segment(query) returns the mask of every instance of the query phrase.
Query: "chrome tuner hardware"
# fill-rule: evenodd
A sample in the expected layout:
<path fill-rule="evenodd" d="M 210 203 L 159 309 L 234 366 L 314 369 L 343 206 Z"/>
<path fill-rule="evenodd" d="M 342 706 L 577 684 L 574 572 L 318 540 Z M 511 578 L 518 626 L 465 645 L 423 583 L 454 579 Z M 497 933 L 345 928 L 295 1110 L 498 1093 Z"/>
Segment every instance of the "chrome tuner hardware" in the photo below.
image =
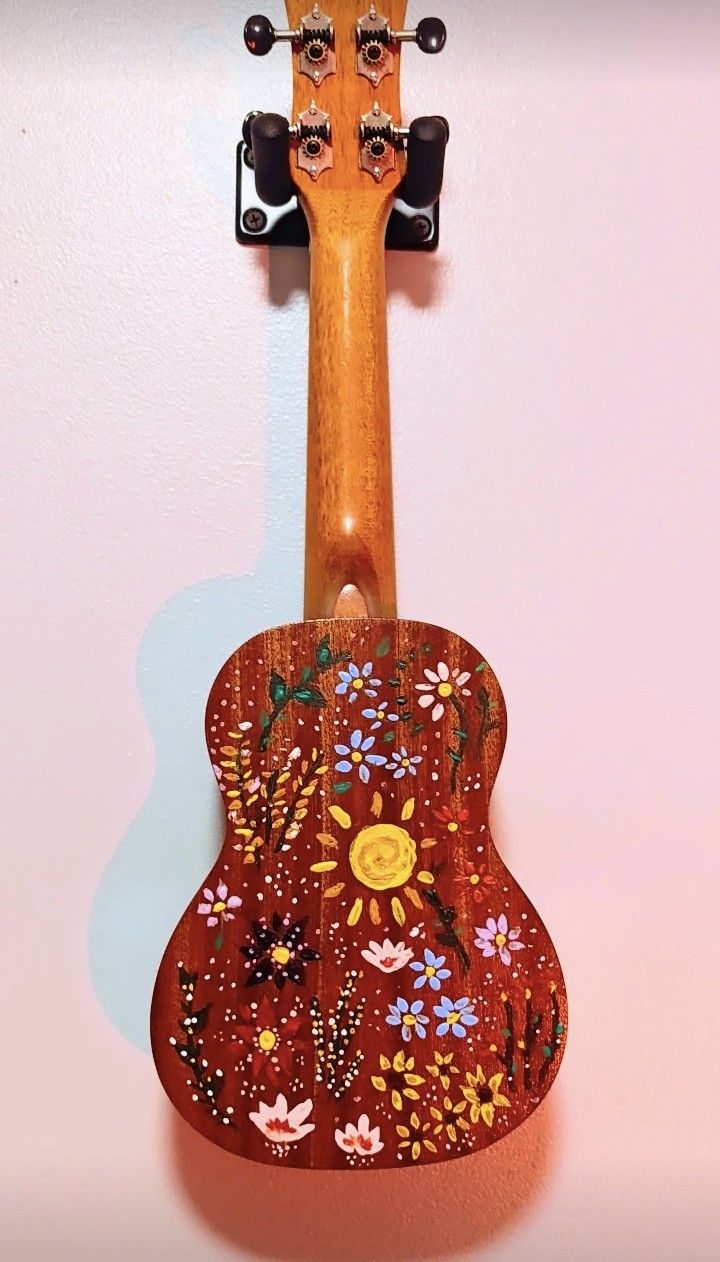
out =
<path fill-rule="evenodd" d="M 377 100 L 369 113 L 361 117 L 360 128 L 360 168 L 372 175 L 379 184 L 386 175 L 395 170 L 397 150 L 402 144 L 404 137 L 409 134 L 406 130 L 395 127 L 391 116 L 383 112 Z"/>
<path fill-rule="evenodd" d="M 268 54 L 276 42 L 290 42 L 298 52 L 298 66 L 300 73 L 307 75 L 318 87 L 326 77 L 336 72 L 336 57 L 334 43 L 334 27 L 332 19 L 323 12 L 319 4 L 315 4 L 311 12 L 301 20 L 297 30 L 276 30 L 267 17 L 260 15 L 251 16 L 245 25 L 244 36 L 246 46 L 253 55 L 264 56 Z"/>
<path fill-rule="evenodd" d="M 389 172 L 396 170 L 398 152 L 407 144 L 407 163 L 405 176 L 397 195 L 411 208 L 424 208 L 434 205 L 440 197 L 443 180 L 446 148 L 449 140 L 449 126 L 446 120 L 438 115 L 416 118 L 408 129 L 394 126 L 392 117 L 381 110 L 379 103 L 375 102 L 372 111 L 361 118 L 360 129 L 360 167 L 372 175 L 379 184 Z"/>
<path fill-rule="evenodd" d="M 414 42 L 425 54 L 438 54 L 445 46 L 447 33 L 444 23 L 438 18 L 424 18 L 415 30 L 401 31 L 392 30 L 388 19 L 378 13 L 376 6 L 372 4 L 368 13 L 358 20 L 356 32 L 357 46 L 357 72 L 370 80 L 376 86 L 385 76 L 394 72 L 394 47 L 403 42 Z"/>
<path fill-rule="evenodd" d="M 290 133 L 297 143 L 297 167 L 309 174 L 315 182 L 324 171 L 333 168 L 332 135 L 329 115 L 321 110 L 313 99 L 307 110 L 299 115 L 297 125 L 289 129 Z"/>

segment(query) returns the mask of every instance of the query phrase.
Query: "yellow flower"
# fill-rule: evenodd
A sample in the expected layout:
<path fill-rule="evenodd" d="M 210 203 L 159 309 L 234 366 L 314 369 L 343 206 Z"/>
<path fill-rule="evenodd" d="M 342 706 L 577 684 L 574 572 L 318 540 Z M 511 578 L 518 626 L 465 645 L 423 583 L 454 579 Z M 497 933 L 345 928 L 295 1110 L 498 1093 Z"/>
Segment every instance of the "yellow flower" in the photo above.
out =
<path fill-rule="evenodd" d="M 404 828 L 388 823 L 380 823 L 362 829 L 352 842 L 349 852 L 350 867 L 356 879 L 370 889 L 381 891 L 405 885 L 412 875 L 417 859 L 416 844 Z"/>
<path fill-rule="evenodd" d="M 449 1089 L 450 1085 L 451 1075 L 460 1073 L 460 1071 L 453 1063 L 454 1053 L 450 1053 L 444 1056 L 435 1050 L 434 1056 L 435 1064 L 426 1066 L 428 1073 L 433 1077 L 438 1078 L 445 1091 Z"/>
<path fill-rule="evenodd" d="M 439 1137 L 444 1129 L 449 1140 L 454 1144 L 457 1139 L 457 1130 L 466 1131 L 470 1130 L 470 1125 L 461 1115 L 467 1107 L 467 1100 L 461 1100 L 454 1104 L 447 1094 L 444 1099 L 442 1109 L 431 1105 L 430 1112 L 438 1124 L 434 1129 L 434 1134 Z"/>
<path fill-rule="evenodd" d="M 398 1145 L 399 1150 L 410 1149 L 412 1160 L 417 1161 L 421 1155 L 423 1147 L 433 1153 L 437 1153 L 437 1148 L 433 1141 L 427 1137 L 427 1133 L 430 1129 L 430 1122 L 421 1123 L 417 1113 L 413 1112 L 407 1125 L 396 1125 L 396 1131 L 401 1141 Z"/>
<path fill-rule="evenodd" d="M 357 882 L 378 894 L 395 890 L 388 903 L 374 896 L 368 898 L 356 893 L 347 916 L 348 925 L 355 928 L 367 908 L 373 925 L 380 925 L 388 911 L 399 926 L 405 926 L 408 914 L 399 893 L 419 912 L 426 906 L 415 882 L 422 886 L 434 884 L 435 875 L 427 870 L 417 871 L 419 847 L 428 848 L 436 844 L 433 838 L 424 839 L 418 844 L 404 826 L 415 817 L 416 799 L 410 796 L 402 805 L 400 813 L 401 824 L 377 822 L 356 832 L 347 850 L 342 847 L 352 875 Z M 350 814 L 336 803 L 329 807 L 329 815 L 344 832 L 355 832 L 355 826 Z M 338 897 L 346 888 L 346 882 L 342 880 L 323 890 L 323 898 L 330 899 Z M 329 833 L 318 833 L 317 837 L 322 846 L 341 851 L 338 839 Z M 370 812 L 379 820 L 383 812 L 383 797 L 375 792 Z M 331 871 L 330 865 L 340 866 L 341 860 L 322 859 L 323 870 Z"/>
<path fill-rule="evenodd" d="M 374 1087 L 381 1092 L 390 1092 L 391 1101 L 393 1106 L 397 1111 L 401 1111 L 403 1106 L 403 1097 L 415 1101 L 419 1100 L 420 1096 L 415 1088 L 424 1083 L 425 1079 L 413 1072 L 415 1064 L 414 1058 L 410 1057 L 406 1059 L 404 1052 L 400 1051 L 394 1056 L 392 1063 L 385 1055 L 380 1055 L 380 1068 L 384 1072 L 383 1076 L 378 1075 L 371 1078 Z"/>
<path fill-rule="evenodd" d="M 499 1092 L 504 1074 L 499 1073 L 487 1080 L 480 1066 L 478 1066 L 475 1075 L 468 1072 L 466 1076 L 468 1086 L 462 1088 L 462 1093 L 471 1107 L 471 1120 L 474 1124 L 481 1118 L 489 1128 L 493 1125 L 496 1107 L 510 1107 L 510 1100 Z"/>

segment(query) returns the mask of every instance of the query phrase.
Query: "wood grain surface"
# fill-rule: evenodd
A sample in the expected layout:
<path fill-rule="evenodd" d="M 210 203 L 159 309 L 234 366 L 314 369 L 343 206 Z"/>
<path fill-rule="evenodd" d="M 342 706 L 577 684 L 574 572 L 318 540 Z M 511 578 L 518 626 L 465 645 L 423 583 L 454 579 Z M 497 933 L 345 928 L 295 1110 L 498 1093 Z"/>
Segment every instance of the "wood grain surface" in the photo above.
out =
<path fill-rule="evenodd" d="M 385 231 L 396 188 L 404 173 L 404 156 L 399 152 L 397 170 L 379 184 L 359 166 L 359 129 L 361 116 L 371 111 L 374 101 L 400 125 L 400 50 L 395 56 L 395 71 L 374 88 L 356 69 L 355 25 L 369 6 L 342 0 L 329 6 L 334 21 L 337 73 L 326 78 L 319 88 L 297 70 L 297 57 L 293 57 L 294 119 L 316 99 L 320 108 L 330 114 L 334 166 L 314 182 L 306 172 L 293 171 L 310 227 L 310 315 L 305 596 L 305 618 L 331 617 L 342 588 L 351 583 L 360 592 L 370 616 L 396 616 L 396 600 L 386 314 Z M 390 0 L 379 9 L 397 30 L 404 26 L 406 3 Z M 289 25 L 294 28 L 311 9 L 308 0 L 287 3 Z"/>
<path fill-rule="evenodd" d="M 490 838 L 487 807 L 505 743 L 505 710 L 496 677 L 481 655 L 461 638 L 434 627 L 408 621 L 332 620 L 287 626 L 258 636 L 233 654 L 213 686 L 206 715 L 208 747 L 225 805 L 228 829 L 219 859 L 179 923 L 164 956 L 156 984 L 151 1020 L 153 1055 L 166 1091 L 184 1117 L 211 1141 L 255 1161 L 319 1168 L 394 1167 L 449 1160 L 480 1150 L 507 1134 L 532 1112 L 552 1084 L 562 1055 L 567 1017 L 563 979 L 555 951 L 538 914 L 501 861 Z"/>

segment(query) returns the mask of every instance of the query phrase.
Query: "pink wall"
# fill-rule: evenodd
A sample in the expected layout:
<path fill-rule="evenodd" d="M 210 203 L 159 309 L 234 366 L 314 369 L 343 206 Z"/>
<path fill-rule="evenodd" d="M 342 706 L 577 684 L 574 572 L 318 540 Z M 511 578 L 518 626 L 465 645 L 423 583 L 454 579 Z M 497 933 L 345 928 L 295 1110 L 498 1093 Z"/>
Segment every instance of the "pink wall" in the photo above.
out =
<path fill-rule="evenodd" d="M 215 1 L 5 0 L 2 274 L 5 868 L 3 1184 L 6 1255 L 16 1260 L 126 1258 L 355 1260 L 384 1259 L 716 1259 L 720 1245 L 718 1198 L 718 705 L 719 206 L 720 15 L 710 3 L 438 3 L 452 34 L 442 61 L 405 55 L 405 113 L 446 112 L 453 125 L 440 254 L 433 260 L 389 259 L 401 612 L 452 625 L 488 654 L 504 686 L 512 727 L 496 800 L 497 831 L 505 856 L 547 921 L 563 961 L 572 1001 L 570 1045 L 558 1086 L 535 1120 L 488 1155 L 432 1170 L 359 1179 L 298 1176 L 234 1162 L 171 1117 L 144 1047 L 147 988 L 165 932 L 200 878 L 215 837 L 215 815 L 201 737 L 204 692 L 226 649 L 272 618 L 299 614 L 299 489 L 281 485 L 276 471 L 302 445 L 305 305 L 303 260 L 243 253 L 233 242 L 233 148 L 246 110 L 289 106 L 288 53 L 252 63 L 242 50 L 243 5 Z"/>

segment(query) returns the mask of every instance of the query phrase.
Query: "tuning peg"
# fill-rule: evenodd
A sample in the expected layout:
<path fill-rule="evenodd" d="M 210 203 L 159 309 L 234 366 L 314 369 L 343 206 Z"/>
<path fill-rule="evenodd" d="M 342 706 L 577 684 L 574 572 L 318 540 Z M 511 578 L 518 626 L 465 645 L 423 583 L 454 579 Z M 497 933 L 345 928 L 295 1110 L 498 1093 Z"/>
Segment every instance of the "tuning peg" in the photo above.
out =
<path fill-rule="evenodd" d="M 323 172 L 333 166 L 332 135 L 329 115 L 318 108 L 314 100 L 309 107 L 299 115 L 295 125 L 291 125 L 285 117 L 278 114 L 253 111 L 246 118 L 243 125 L 243 140 L 252 153 L 251 165 L 255 173 L 255 186 L 259 199 L 268 206 L 285 206 L 296 193 L 290 167 L 291 144 L 296 150 L 296 162 L 298 169 L 307 172 L 314 182 Z"/>
<path fill-rule="evenodd" d="M 254 15 L 248 19 L 244 31 L 245 45 L 254 56 L 264 56 L 268 54 L 276 42 L 290 42 L 298 53 L 298 67 L 300 72 L 311 78 L 316 85 L 320 84 L 326 76 L 336 72 L 336 60 L 334 46 L 334 28 L 331 18 L 322 11 L 320 5 L 316 3 L 309 14 L 302 18 L 297 30 L 276 30 L 268 18 L 263 15 Z"/>
<path fill-rule="evenodd" d="M 358 19 L 356 27 L 357 53 L 357 73 L 367 78 L 376 87 L 385 76 L 393 73 L 398 44 L 405 42 L 415 42 L 424 53 L 433 54 L 439 53 L 445 46 L 447 35 L 446 27 L 440 19 L 431 17 L 421 20 L 414 30 L 396 31 L 391 28 L 390 20 L 379 13 L 373 3 L 367 14 Z"/>
<path fill-rule="evenodd" d="M 247 20 L 244 30 L 244 41 L 249 52 L 256 56 L 264 56 L 268 54 L 276 42 L 298 42 L 301 37 L 301 31 L 285 30 L 276 30 L 268 18 L 263 15 L 253 15 Z"/>
<path fill-rule="evenodd" d="M 419 117 L 406 129 L 395 125 L 391 115 L 385 113 L 376 100 L 371 111 L 361 117 L 359 134 L 360 150 L 360 166 L 379 183 L 397 167 L 396 154 L 407 143 L 407 160 L 406 175 L 397 195 L 412 208 L 425 208 L 435 204 L 440 195 L 443 180 L 445 151 L 449 138 L 449 124 L 441 116 Z"/>
<path fill-rule="evenodd" d="M 415 42 L 422 52 L 428 54 L 437 54 L 444 49 L 447 39 L 447 28 L 440 18 L 429 17 L 421 20 L 415 30 L 401 31 L 390 31 L 391 42 Z"/>

